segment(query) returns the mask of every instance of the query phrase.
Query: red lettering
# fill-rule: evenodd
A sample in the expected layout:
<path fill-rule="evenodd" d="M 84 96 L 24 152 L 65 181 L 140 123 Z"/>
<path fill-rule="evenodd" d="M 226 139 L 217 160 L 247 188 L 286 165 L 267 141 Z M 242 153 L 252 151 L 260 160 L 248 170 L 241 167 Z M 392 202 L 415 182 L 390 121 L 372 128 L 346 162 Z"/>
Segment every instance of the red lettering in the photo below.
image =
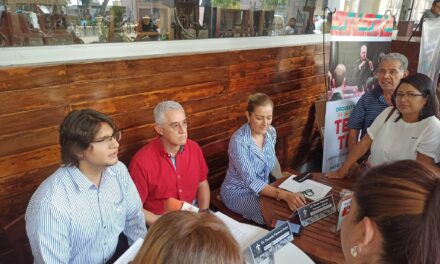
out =
<path fill-rule="evenodd" d="M 337 134 L 341 133 L 339 131 L 341 130 L 340 127 L 341 122 L 342 124 L 343 119 L 337 119 L 339 120 L 335 120 L 334 122 L 336 125 L 336 134 Z"/>
<path fill-rule="evenodd" d="M 339 145 L 339 149 L 342 150 L 343 148 L 347 148 L 348 146 L 348 134 L 343 134 L 345 135 L 338 136 Z"/>
<path fill-rule="evenodd" d="M 333 122 L 336 124 L 336 134 L 344 133 L 348 132 L 347 126 L 349 118 L 346 118 L 342 119 L 338 119 Z"/>

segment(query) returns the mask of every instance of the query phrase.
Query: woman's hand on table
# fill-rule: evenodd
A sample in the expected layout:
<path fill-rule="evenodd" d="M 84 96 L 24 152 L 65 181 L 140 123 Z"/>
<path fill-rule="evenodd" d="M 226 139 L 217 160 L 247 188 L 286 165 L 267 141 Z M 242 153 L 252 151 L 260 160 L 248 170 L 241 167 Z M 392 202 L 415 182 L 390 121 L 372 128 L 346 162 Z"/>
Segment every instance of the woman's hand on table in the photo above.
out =
<path fill-rule="evenodd" d="M 280 198 L 285 201 L 291 210 L 294 211 L 299 208 L 305 205 L 306 204 L 306 200 L 304 196 L 300 193 L 290 192 L 282 190 L 281 193 Z"/>

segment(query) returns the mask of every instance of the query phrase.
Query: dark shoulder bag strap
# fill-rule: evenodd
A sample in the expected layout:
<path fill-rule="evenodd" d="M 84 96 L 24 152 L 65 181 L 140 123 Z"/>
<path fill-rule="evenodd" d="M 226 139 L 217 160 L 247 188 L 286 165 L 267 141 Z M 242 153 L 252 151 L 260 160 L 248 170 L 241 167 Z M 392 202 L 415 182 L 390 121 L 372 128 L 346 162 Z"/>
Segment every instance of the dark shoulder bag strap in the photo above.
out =
<path fill-rule="evenodd" d="M 393 108 L 388 115 L 385 120 L 384 123 L 386 123 L 393 113 L 394 113 L 396 109 L 394 106 Z"/>

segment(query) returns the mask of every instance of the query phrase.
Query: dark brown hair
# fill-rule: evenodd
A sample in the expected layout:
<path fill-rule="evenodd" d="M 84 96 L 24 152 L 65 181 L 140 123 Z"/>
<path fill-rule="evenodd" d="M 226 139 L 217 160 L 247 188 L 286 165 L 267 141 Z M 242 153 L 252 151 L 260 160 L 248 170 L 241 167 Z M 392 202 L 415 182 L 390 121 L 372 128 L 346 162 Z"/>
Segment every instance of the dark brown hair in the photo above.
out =
<path fill-rule="evenodd" d="M 117 131 L 117 127 L 111 119 L 105 115 L 92 109 L 84 109 L 82 110 L 75 110 L 69 113 L 64 119 L 59 130 L 59 142 L 61 146 L 61 158 L 65 166 L 79 166 L 78 152 L 81 152 L 87 149 L 92 141 L 93 141 L 96 134 L 99 130 L 102 123 L 107 123 L 115 131 Z"/>
<path fill-rule="evenodd" d="M 243 264 L 244 260 L 239 246 L 224 223 L 214 215 L 210 213 L 200 214 L 184 211 L 177 211 L 164 214 L 156 221 L 148 231 L 146 238 L 143 245 L 133 263 L 142 264 L 146 263 L 165 264 L 191 264 L 195 263 L 224 264 Z"/>
<path fill-rule="evenodd" d="M 376 224 L 383 237 L 381 256 L 384 263 L 422 263 L 426 264 L 440 263 L 440 172 L 436 168 L 411 160 L 403 160 L 375 167 L 366 172 L 358 181 L 355 186 L 355 199 L 359 206 L 357 222 L 368 216 Z"/>
<path fill-rule="evenodd" d="M 263 93 L 254 93 L 249 96 L 248 104 L 247 107 L 247 111 L 250 113 L 254 112 L 254 109 L 259 106 L 271 105 L 272 107 L 274 106 L 273 102 L 268 95 L 267 95 Z"/>

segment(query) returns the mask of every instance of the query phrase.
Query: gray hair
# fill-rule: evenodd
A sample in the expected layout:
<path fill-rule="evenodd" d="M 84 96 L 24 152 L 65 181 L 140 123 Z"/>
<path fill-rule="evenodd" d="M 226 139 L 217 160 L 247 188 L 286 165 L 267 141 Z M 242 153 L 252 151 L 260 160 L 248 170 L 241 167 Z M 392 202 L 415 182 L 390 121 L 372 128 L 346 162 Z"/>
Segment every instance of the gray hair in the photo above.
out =
<path fill-rule="evenodd" d="M 401 71 L 407 71 L 408 67 L 408 60 L 406 56 L 402 54 L 398 53 L 390 53 L 383 55 L 380 59 L 380 61 L 379 66 L 382 61 L 386 61 L 395 60 L 399 61 L 401 65 L 400 68 Z"/>
<path fill-rule="evenodd" d="M 161 101 L 154 109 L 154 117 L 155 123 L 159 124 L 163 124 L 165 121 L 165 113 L 170 110 L 182 110 L 184 111 L 183 107 L 177 102 L 173 101 Z"/>

